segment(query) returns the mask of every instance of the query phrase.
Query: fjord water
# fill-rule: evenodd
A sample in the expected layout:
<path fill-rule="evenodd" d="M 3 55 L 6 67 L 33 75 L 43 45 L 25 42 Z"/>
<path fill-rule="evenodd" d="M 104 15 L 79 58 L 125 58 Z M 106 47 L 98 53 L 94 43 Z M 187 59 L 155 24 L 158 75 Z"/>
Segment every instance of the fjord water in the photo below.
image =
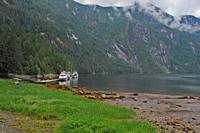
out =
<path fill-rule="evenodd" d="M 134 75 L 129 74 L 127 75 L 81 75 L 78 84 L 81 87 L 85 87 L 101 91 L 106 91 L 127 92 L 147 93 L 160 94 L 181 95 L 191 95 L 195 96 L 200 95 L 200 75 L 190 75 L 182 74 L 156 75 L 138 75 L 134 74 Z"/>

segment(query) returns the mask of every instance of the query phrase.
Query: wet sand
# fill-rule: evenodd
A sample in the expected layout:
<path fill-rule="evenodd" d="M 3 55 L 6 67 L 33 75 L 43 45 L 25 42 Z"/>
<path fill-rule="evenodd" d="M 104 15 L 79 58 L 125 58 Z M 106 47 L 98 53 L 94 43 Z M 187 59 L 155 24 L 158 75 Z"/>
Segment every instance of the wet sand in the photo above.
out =
<path fill-rule="evenodd" d="M 146 120 L 152 122 L 157 125 L 160 129 L 161 130 L 166 130 L 167 132 L 174 133 L 200 133 L 200 97 L 183 96 L 179 96 L 161 95 L 157 94 L 127 93 L 121 93 L 119 94 L 123 96 L 126 98 L 120 99 L 106 99 L 104 100 L 105 102 L 110 104 L 124 106 L 133 109 L 137 112 L 137 114 L 136 118 L 139 119 Z"/>

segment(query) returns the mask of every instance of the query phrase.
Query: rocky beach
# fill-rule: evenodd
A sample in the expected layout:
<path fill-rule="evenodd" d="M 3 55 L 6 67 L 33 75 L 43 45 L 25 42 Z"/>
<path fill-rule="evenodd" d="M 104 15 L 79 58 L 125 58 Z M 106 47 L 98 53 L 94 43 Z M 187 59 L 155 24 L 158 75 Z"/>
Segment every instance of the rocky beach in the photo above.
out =
<path fill-rule="evenodd" d="M 72 91 L 74 94 L 82 96 L 91 99 L 101 100 L 101 101 L 114 105 L 126 107 L 135 110 L 137 114 L 133 119 L 145 120 L 153 123 L 159 128 L 160 132 L 167 131 L 165 132 L 174 133 L 199 133 L 200 131 L 200 97 L 196 96 L 179 96 L 165 95 L 155 94 L 133 93 L 123 93 L 109 92 L 91 91 L 91 89 L 81 88 L 77 87 L 75 88 L 71 88 L 60 86 L 49 86 L 47 87 L 51 89 L 68 90 Z"/>
<path fill-rule="evenodd" d="M 134 93 L 120 93 L 126 98 L 120 99 L 107 99 L 104 101 L 110 104 L 123 106 L 136 110 L 137 114 L 137 119 L 147 120 L 148 121 L 152 122 L 157 125 L 160 129 L 160 131 L 165 130 L 168 132 L 173 133 L 199 133 L 200 131 L 200 97 L 182 96 L 158 95 L 160 94 L 146 94 L 138 93 L 140 94 Z"/>

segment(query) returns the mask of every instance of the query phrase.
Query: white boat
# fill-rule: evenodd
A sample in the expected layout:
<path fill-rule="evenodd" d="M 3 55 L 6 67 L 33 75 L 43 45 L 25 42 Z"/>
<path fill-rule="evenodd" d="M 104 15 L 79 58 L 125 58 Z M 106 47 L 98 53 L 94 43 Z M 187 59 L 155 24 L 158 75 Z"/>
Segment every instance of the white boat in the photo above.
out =
<path fill-rule="evenodd" d="M 78 72 L 73 72 L 71 76 L 71 79 L 74 80 L 78 80 L 79 76 Z"/>
<path fill-rule="evenodd" d="M 59 81 L 69 81 L 70 80 L 71 74 L 72 73 L 64 71 L 60 73 L 62 74 L 59 75 Z"/>

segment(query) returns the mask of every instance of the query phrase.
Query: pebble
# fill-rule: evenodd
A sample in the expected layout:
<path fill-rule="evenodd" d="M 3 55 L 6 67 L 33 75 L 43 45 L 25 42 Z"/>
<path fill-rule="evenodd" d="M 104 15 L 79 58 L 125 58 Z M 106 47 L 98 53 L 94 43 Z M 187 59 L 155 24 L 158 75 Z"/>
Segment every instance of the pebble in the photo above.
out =
<path fill-rule="evenodd" d="M 142 102 L 144 103 L 148 103 L 148 101 L 146 100 L 144 101 Z"/>
<path fill-rule="evenodd" d="M 196 118 L 192 118 L 192 120 L 196 120 Z"/>

